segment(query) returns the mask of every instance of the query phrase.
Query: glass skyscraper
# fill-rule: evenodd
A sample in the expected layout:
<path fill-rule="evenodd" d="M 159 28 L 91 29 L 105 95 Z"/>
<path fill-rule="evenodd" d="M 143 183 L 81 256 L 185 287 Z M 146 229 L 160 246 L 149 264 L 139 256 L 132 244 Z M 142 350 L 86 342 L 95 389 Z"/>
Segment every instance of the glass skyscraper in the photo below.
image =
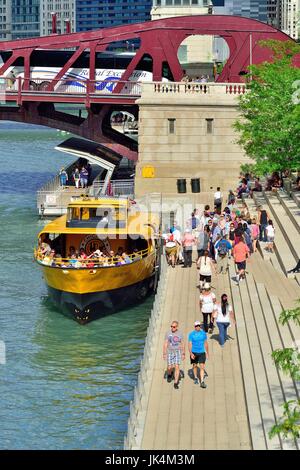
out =
<path fill-rule="evenodd" d="M 11 21 L 12 39 L 30 38 L 40 35 L 40 0 L 11 0 Z"/>
<path fill-rule="evenodd" d="M 268 18 L 268 0 L 212 0 L 214 7 L 214 12 L 217 14 L 226 14 L 245 17 L 255 19 L 263 22 L 267 22 Z"/>
<path fill-rule="evenodd" d="M 127 24 L 132 23 L 137 23 L 150 20 L 150 12 L 152 5 L 152 0 L 76 0 L 76 28 L 77 32 L 101 28 Z"/>

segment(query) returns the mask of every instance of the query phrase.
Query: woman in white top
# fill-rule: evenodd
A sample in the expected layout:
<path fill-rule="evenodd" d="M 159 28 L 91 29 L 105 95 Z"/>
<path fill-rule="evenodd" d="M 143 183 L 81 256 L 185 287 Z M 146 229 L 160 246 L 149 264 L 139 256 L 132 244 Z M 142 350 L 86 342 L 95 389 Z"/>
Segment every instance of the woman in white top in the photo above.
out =
<path fill-rule="evenodd" d="M 213 324 L 213 313 L 215 309 L 215 306 L 216 298 L 215 294 L 211 292 L 210 285 L 207 283 L 205 283 L 203 292 L 201 293 L 199 298 L 200 304 L 200 310 L 202 313 L 203 317 L 204 329 L 206 333 L 212 333 L 214 325 Z M 210 317 L 209 330 L 208 327 L 208 315 Z"/>
<path fill-rule="evenodd" d="M 223 294 L 221 297 L 221 303 L 216 304 L 214 317 L 216 318 L 216 322 L 219 330 L 219 340 L 221 347 L 223 347 L 227 337 L 227 330 L 231 322 L 235 323 L 235 319 L 234 314 L 232 307 L 228 302 L 227 294 Z"/>
<path fill-rule="evenodd" d="M 215 272 L 215 267 L 213 262 L 211 258 L 210 259 L 208 250 L 205 250 L 203 256 L 199 257 L 198 261 L 197 262 L 197 269 L 199 269 L 200 279 L 200 291 L 203 287 L 204 283 L 211 283 L 211 278 L 213 269 Z"/>
<path fill-rule="evenodd" d="M 274 239 L 275 235 L 275 231 L 272 220 L 269 220 L 266 229 L 267 241 L 268 243 L 266 249 L 271 252 L 273 253 Z"/>

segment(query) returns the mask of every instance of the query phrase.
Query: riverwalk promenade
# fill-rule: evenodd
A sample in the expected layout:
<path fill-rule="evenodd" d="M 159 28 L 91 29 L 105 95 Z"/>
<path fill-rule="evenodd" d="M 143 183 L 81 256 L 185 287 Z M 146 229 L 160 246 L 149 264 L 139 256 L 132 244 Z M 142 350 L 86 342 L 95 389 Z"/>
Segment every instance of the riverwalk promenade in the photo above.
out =
<path fill-rule="evenodd" d="M 237 323 L 228 330 L 229 337 L 223 349 L 219 346 L 217 326 L 208 338 L 210 357 L 206 365 L 208 375 L 206 379 L 207 389 L 201 389 L 189 376 L 191 368 L 187 345 L 187 334 L 194 329 L 194 321 L 202 318 L 199 308 L 198 272 L 195 265 L 196 251 L 192 267 L 184 269 L 179 265 L 174 269 L 166 267 L 163 290 L 159 293 L 160 311 L 153 345 L 148 363 L 149 370 L 144 371 L 143 395 L 135 412 L 135 420 L 131 420 L 131 428 L 124 445 L 128 449 L 171 449 L 175 450 L 218 449 L 246 449 L 262 450 L 299 449 L 300 441 L 283 440 L 277 436 L 270 440 L 268 432 L 283 414 L 282 404 L 286 401 L 299 398 L 299 383 L 295 383 L 290 377 L 277 370 L 270 355 L 276 349 L 295 346 L 300 337 L 300 329 L 291 323 L 284 326 L 280 325 L 278 319 L 283 308 L 294 308 L 296 300 L 300 298 L 300 287 L 296 280 L 287 278 L 283 271 L 274 267 L 275 263 L 257 253 L 252 255 L 247 267 L 248 273 L 246 280 L 236 286 L 234 262 L 230 260 L 228 274 L 213 275 L 212 286 L 218 301 L 222 293 L 227 293 L 234 309 Z M 180 380 L 179 390 L 174 389 L 173 382 L 168 384 L 164 377 L 166 364 L 162 357 L 162 350 L 165 334 L 170 328 L 171 320 L 178 320 L 180 329 L 185 336 L 186 358 L 181 367 L 186 377 Z"/>

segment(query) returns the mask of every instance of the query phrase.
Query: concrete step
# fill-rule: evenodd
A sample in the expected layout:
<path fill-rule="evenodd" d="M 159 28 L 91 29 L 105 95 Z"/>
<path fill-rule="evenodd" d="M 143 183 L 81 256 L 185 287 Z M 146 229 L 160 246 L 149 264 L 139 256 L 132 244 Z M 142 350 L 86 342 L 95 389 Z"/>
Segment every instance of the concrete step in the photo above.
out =
<path fill-rule="evenodd" d="M 291 194 L 291 196 L 294 201 L 297 205 L 299 208 L 300 206 L 300 191 L 293 191 Z"/>
<path fill-rule="evenodd" d="M 270 389 L 271 397 L 277 422 L 283 413 L 282 405 L 285 401 L 285 395 L 291 395 L 297 400 L 297 392 L 295 388 L 293 388 L 294 384 L 292 379 L 277 370 L 270 354 L 275 350 L 283 347 L 279 330 L 280 326 L 276 321 L 271 304 L 264 285 L 258 283 L 256 287 L 260 302 L 261 312 L 264 318 L 264 324 L 261 316 L 261 322 L 257 321 L 257 326 L 260 322 L 259 330 L 260 341 L 264 356 L 267 377 Z M 294 440 L 290 439 L 282 442 L 282 446 L 286 449 L 297 449 Z M 251 286 L 252 279 L 249 276 L 248 283 L 248 287 L 252 294 L 253 285 Z M 259 310 L 259 306 L 256 311 L 256 319 L 260 318 L 257 314 Z M 251 294 L 251 300 L 253 305 L 253 298 Z"/>
<path fill-rule="evenodd" d="M 254 450 L 266 450 L 268 447 L 262 420 L 259 398 L 252 358 L 251 349 L 247 328 L 247 324 L 240 295 L 239 288 L 233 279 L 236 274 L 233 262 L 231 261 L 229 265 L 229 273 L 230 279 L 231 295 L 233 302 L 233 307 L 235 312 L 237 325 L 237 334 L 244 384 L 245 392 L 252 443 Z"/>
<path fill-rule="evenodd" d="M 287 214 L 294 225 L 299 234 L 300 234 L 300 210 L 298 206 L 293 199 L 292 199 L 284 192 L 279 191 L 275 194 L 280 202 L 285 209 Z"/>
<path fill-rule="evenodd" d="M 264 261 L 257 253 L 252 255 L 248 264 L 248 269 L 253 275 L 256 281 L 264 283 L 270 292 L 272 294 L 278 297 L 285 308 L 294 308 L 295 302 L 300 296 L 300 290 L 295 280 L 287 278 L 284 274 L 277 271 L 270 262 Z"/>
<path fill-rule="evenodd" d="M 290 217 L 289 212 L 286 207 L 282 205 L 276 194 L 277 193 L 266 193 L 266 199 L 268 203 L 273 216 L 280 228 L 297 262 L 300 257 L 300 252 L 299 233 L 300 227 L 296 228 Z M 275 245 L 276 243 L 276 232 L 275 234 Z"/>
<path fill-rule="evenodd" d="M 271 383 L 277 394 L 280 387 L 276 369 L 272 364 L 270 353 L 270 346 L 268 342 L 268 337 L 260 305 L 259 299 L 252 276 L 248 275 L 247 283 L 251 280 L 250 296 L 246 283 L 242 281 L 239 286 L 242 305 L 249 344 L 252 364 L 257 390 L 261 414 L 261 418 L 268 450 L 280 450 L 281 446 L 279 438 L 270 439 L 268 434 L 271 428 L 276 422 L 277 411 L 272 394 L 272 389 L 269 382 L 271 377 Z"/>
<path fill-rule="evenodd" d="M 295 267 L 297 261 L 294 255 L 291 251 L 285 232 L 283 232 L 281 227 L 278 223 L 276 217 L 274 221 L 275 233 L 275 241 L 274 245 L 276 254 L 281 267 L 285 274 L 287 275 L 287 271 Z M 262 193 L 257 193 L 253 196 L 257 204 L 260 205 L 270 213 L 271 211 L 269 204 L 265 198 Z M 288 216 L 286 216 L 290 224 L 293 225 L 288 218 Z M 279 206 L 281 204 L 278 202 Z"/>
<path fill-rule="evenodd" d="M 279 262 L 278 262 L 276 254 L 266 251 L 266 248 L 267 244 L 263 242 L 257 242 L 257 247 L 263 259 L 271 262 L 278 271 L 282 273 L 283 271 Z M 251 216 L 252 217 L 258 218 L 257 204 L 256 204 L 255 200 L 251 199 L 252 198 L 247 198 L 244 202 L 246 203 Z"/>

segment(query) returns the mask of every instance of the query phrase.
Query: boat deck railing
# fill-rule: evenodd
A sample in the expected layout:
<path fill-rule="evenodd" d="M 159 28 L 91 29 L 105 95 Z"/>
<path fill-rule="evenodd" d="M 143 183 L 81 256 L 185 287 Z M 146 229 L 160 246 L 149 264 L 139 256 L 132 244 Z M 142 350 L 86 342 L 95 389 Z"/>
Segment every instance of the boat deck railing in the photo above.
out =
<path fill-rule="evenodd" d="M 79 254 L 79 258 L 63 258 L 60 256 L 54 255 L 52 258 L 39 252 L 39 249 L 35 249 L 34 253 L 34 257 L 37 262 L 42 265 L 51 267 L 55 268 L 70 269 L 83 269 L 100 268 L 124 266 L 124 265 L 133 263 L 142 259 L 154 252 L 152 247 L 137 252 L 126 255 L 126 260 L 121 258 L 122 256 L 107 257 L 105 256 L 95 257 L 81 258 Z"/>

